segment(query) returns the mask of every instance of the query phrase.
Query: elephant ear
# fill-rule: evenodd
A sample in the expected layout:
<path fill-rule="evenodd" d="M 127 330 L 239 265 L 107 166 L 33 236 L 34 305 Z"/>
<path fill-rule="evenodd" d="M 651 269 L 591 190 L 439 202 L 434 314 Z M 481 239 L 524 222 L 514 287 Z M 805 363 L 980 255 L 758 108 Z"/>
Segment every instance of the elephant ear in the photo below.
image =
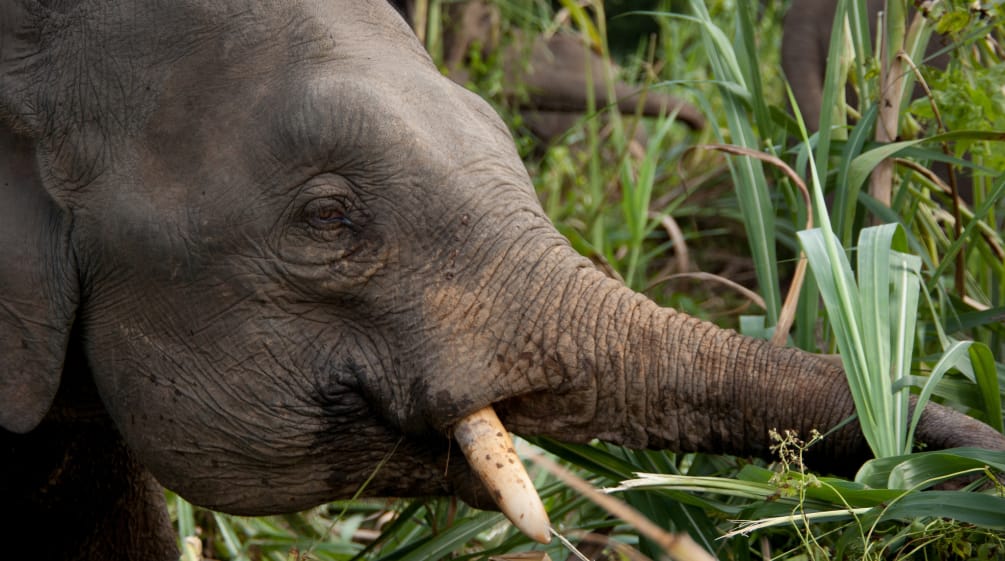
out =
<path fill-rule="evenodd" d="M 24 111 L 27 88 L 41 45 L 41 22 L 44 9 L 33 0 L 23 1 L 16 0 L 0 4 L 0 119 L 19 129 L 35 128 L 30 112 Z"/>
<path fill-rule="evenodd" d="M 39 36 L 27 27 L 40 8 L 33 2 L 15 2 L 4 3 L 0 10 L 0 427 L 13 432 L 25 433 L 37 426 L 51 406 L 57 391 L 78 297 L 78 285 L 69 245 L 70 217 L 44 189 L 32 136 L 40 116 L 26 100 L 26 77 L 39 46 L 31 43 Z"/>

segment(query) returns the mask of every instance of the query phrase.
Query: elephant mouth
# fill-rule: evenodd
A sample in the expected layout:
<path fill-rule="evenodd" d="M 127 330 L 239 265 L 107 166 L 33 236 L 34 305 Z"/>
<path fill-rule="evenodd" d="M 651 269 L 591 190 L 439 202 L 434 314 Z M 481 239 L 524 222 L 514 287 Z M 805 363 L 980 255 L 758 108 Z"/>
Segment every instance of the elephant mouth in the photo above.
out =
<path fill-rule="evenodd" d="M 550 542 L 550 523 L 540 498 L 514 447 L 511 437 L 490 405 L 463 418 L 454 426 L 453 434 L 473 471 L 489 491 L 500 510 L 516 527 L 533 540 L 543 543 Z"/>

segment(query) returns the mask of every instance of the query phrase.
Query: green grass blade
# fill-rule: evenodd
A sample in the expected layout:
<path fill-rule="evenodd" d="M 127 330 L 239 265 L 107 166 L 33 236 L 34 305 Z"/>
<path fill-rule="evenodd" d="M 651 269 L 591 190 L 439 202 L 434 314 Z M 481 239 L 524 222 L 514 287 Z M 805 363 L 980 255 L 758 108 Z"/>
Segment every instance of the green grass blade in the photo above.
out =
<path fill-rule="evenodd" d="M 213 512 L 214 521 L 222 539 L 224 547 L 230 559 L 237 561 L 249 561 L 244 547 L 238 534 L 230 523 L 229 519 L 223 515 Z"/>
<path fill-rule="evenodd" d="M 192 505 L 179 496 L 174 494 L 174 500 L 177 519 L 177 528 L 179 536 L 182 539 L 192 536 L 196 536 L 196 526 L 194 518 L 194 513 Z"/>
<path fill-rule="evenodd" d="M 931 276 L 929 288 L 933 286 L 949 266 L 953 263 L 955 255 L 960 251 L 964 243 L 973 236 L 975 231 L 981 223 L 995 208 L 1000 201 L 1005 200 L 1005 172 L 997 177 L 988 198 L 975 210 L 972 218 L 965 226 L 959 237 L 953 241 L 949 248 L 945 250 L 941 262 Z"/>
<path fill-rule="evenodd" d="M 798 232 L 798 236 L 820 290 L 845 368 L 864 434 L 875 454 L 879 456 L 888 455 L 881 452 L 888 447 L 883 443 L 883 437 L 873 429 L 879 425 L 878 414 L 868 396 L 868 364 L 865 354 L 865 346 L 860 328 L 862 324 L 859 307 L 856 301 L 858 293 L 847 258 L 844 253 L 835 251 L 836 241 L 830 233 L 830 244 L 825 239 L 825 233 L 819 229 Z"/>
<path fill-rule="evenodd" d="M 827 61 L 822 92 L 820 119 L 816 124 L 819 131 L 815 153 L 815 172 L 821 181 L 826 181 L 829 165 L 830 145 L 833 135 L 843 139 L 846 116 L 845 87 L 849 65 L 853 62 L 848 57 L 849 51 L 845 41 L 845 15 L 858 10 L 858 3 L 850 0 L 841 0 L 837 3 L 828 50 Z M 859 19 L 851 16 L 853 43 L 857 36 L 855 32 Z M 862 61 L 863 53 L 859 50 L 857 60 Z M 832 125 L 837 125 L 837 132 L 832 129 Z"/>
<path fill-rule="evenodd" d="M 862 341 L 871 366 L 876 367 L 876 372 L 890 372 L 890 312 L 889 287 L 891 282 L 889 257 L 892 240 L 899 227 L 895 224 L 888 224 L 872 228 L 866 228 L 861 232 L 857 249 L 858 263 L 857 267 L 860 299 Z"/>
<path fill-rule="evenodd" d="M 876 166 L 884 159 L 899 155 L 903 152 L 920 144 L 933 144 L 941 142 L 948 142 L 970 140 L 1001 141 L 1005 140 L 1005 132 L 991 131 L 955 131 L 925 138 L 882 144 L 857 156 L 851 163 L 848 175 L 848 188 L 859 190 Z"/>
<path fill-rule="evenodd" d="M 452 557 L 455 552 L 459 551 L 464 544 L 474 540 L 481 534 L 496 525 L 502 524 L 504 519 L 500 513 L 478 512 L 467 518 L 456 522 L 439 534 L 432 536 L 427 540 L 404 555 L 398 556 L 393 553 L 379 559 L 394 559 L 398 561 L 424 561 Z"/>
<path fill-rule="evenodd" d="M 673 489 L 681 491 L 696 492 L 720 493 L 743 498 L 765 500 L 777 492 L 775 486 L 765 483 L 738 480 L 716 477 L 701 477 L 665 474 L 637 473 L 633 479 L 624 480 L 617 487 L 606 490 L 609 492 L 625 491 L 635 489 Z"/>
<path fill-rule="evenodd" d="M 915 429 L 925 406 L 944 375 L 951 369 L 955 369 L 965 372 L 969 370 L 969 347 L 974 343 L 969 342 L 955 342 L 945 351 L 940 359 L 935 365 L 920 393 L 917 400 L 917 404 L 910 423 L 909 437 L 913 440 Z"/>
<path fill-rule="evenodd" d="M 985 422 L 1000 432 L 1005 433 L 1005 427 L 1003 423 L 1001 389 L 993 355 L 987 346 L 975 341 L 968 350 L 969 357 L 973 367 L 975 378 L 984 404 Z"/>
<path fill-rule="evenodd" d="M 753 110 L 754 119 L 761 138 L 773 138 L 774 125 L 765 99 L 763 83 L 760 66 L 761 62 L 758 58 L 754 25 L 754 19 L 758 11 L 758 4 L 751 2 L 742 2 L 737 7 L 737 23 L 739 51 L 744 58 L 741 63 L 738 59 L 739 70 L 744 73 L 744 78 L 751 94 L 749 100 Z"/>
<path fill-rule="evenodd" d="M 873 104 L 864 114 L 852 130 L 850 135 L 842 150 L 841 157 L 838 168 L 836 185 L 841 187 L 835 190 L 834 211 L 834 228 L 842 243 L 849 246 L 853 243 L 853 229 L 858 201 L 858 196 L 862 186 L 861 182 L 856 183 L 849 181 L 849 176 L 851 164 L 856 156 L 860 154 L 867 141 L 871 139 L 873 133 L 879 107 Z"/>
<path fill-rule="evenodd" d="M 894 249 L 906 249 L 905 235 L 897 224 L 889 224 L 862 230 L 858 247 L 858 272 L 863 340 L 865 353 L 870 372 L 868 379 L 869 393 L 879 412 L 880 430 L 887 434 L 894 445 L 900 448 L 896 453 L 909 451 L 911 444 L 908 439 L 907 412 L 908 401 L 906 392 L 893 393 L 894 384 L 910 375 L 920 284 L 920 259 Z"/>
<path fill-rule="evenodd" d="M 889 418 L 894 428 L 894 443 L 901 446 L 903 452 L 909 452 L 913 444 L 910 435 L 908 420 L 909 394 L 907 390 L 894 391 L 900 381 L 910 379 L 917 321 L 920 286 L 921 259 L 916 256 L 905 253 L 891 251 L 889 255 L 894 276 L 891 288 L 891 301 L 894 305 L 888 320 L 894 329 L 890 339 L 891 348 L 890 384 L 885 387 L 893 394 L 888 398 L 893 408 Z"/>
<path fill-rule="evenodd" d="M 985 494 L 948 491 L 928 491 L 911 493 L 898 500 L 883 511 L 881 520 L 897 519 L 909 521 L 921 518 L 947 518 L 985 528 L 1005 530 L 1005 498 Z"/>
<path fill-rule="evenodd" d="M 861 483 L 878 488 L 907 489 L 924 489 L 966 471 L 981 470 L 986 466 L 1001 472 L 1005 472 L 1005 452 L 984 450 L 975 448 L 958 448 L 958 449 L 916 453 L 872 460 L 863 465 L 858 478 Z"/>
<path fill-rule="evenodd" d="M 781 304 L 775 245 L 775 213 L 761 162 L 753 158 L 738 156 L 729 158 L 729 165 L 736 189 L 758 280 L 761 294 L 765 301 L 767 318 L 772 325 L 777 322 Z M 700 22 L 702 37 L 714 74 L 718 80 L 735 84 L 735 88 L 720 88 L 724 104 L 724 113 L 733 144 L 756 150 L 760 148 L 760 143 L 752 128 L 748 114 L 750 93 L 734 49 L 722 31 L 712 20 L 704 4 L 697 0 L 690 0 L 690 8 Z M 736 93 L 738 87 L 744 92 L 742 96 Z M 747 75 L 757 75 L 748 71 Z"/>
<path fill-rule="evenodd" d="M 910 449 L 906 390 L 896 381 L 909 377 L 920 287 L 920 259 L 894 249 L 906 249 L 906 238 L 897 224 L 863 229 L 858 246 L 858 284 L 854 280 L 848 260 L 839 247 L 835 236 L 824 229 L 799 232 L 799 237 L 820 290 L 845 368 L 863 432 L 877 457 L 896 455 Z"/>
<path fill-rule="evenodd" d="M 963 405 L 978 409 L 983 413 L 981 419 L 1000 432 L 1003 432 L 1002 413 L 1001 385 L 995 360 L 988 346 L 979 342 L 966 341 L 964 342 L 955 342 L 935 366 L 926 387 L 932 385 L 931 378 L 940 379 L 950 369 L 955 369 L 962 373 L 976 388 L 976 398 Z M 926 397 L 930 392 L 922 392 Z"/>
<path fill-rule="evenodd" d="M 645 284 L 639 280 L 645 261 L 643 257 L 644 242 L 648 234 L 659 221 L 649 219 L 650 205 L 659 162 L 663 154 L 662 143 L 676 122 L 670 118 L 662 118 L 655 133 L 650 140 L 642 161 L 636 164 L 631 158 L 623 158 L 621 163 L 622 201 L 622 211 L 630 238 L 628 246 L 628 262 L 625 271 L 625 283 L 636 290 L 641 290 Z"/>

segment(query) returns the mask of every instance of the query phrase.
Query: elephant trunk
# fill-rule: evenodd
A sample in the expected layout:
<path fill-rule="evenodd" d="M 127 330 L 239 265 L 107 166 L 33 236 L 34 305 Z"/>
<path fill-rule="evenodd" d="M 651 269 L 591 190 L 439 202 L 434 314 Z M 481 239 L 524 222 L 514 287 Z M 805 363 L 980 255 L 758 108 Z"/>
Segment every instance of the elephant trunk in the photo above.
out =
<path fill-rule="evenodd" d="M 871 454 L 857 421 L 841 424 L 856 412 L 843 370 L 821 356 L 747 337 L 670 309 L 663 308 L 592 268 L 577 268 L 561 298 L 551 298 L 545 311 L 553 338 L 542 346 L 541 367 L 525 374 L 539 383 L 536 391 L 512 397 L 496 405 L 509 430 L 524 435 L 542 435 L 579 443 L 595 438 L 632 447 L 770 457 L 770 430 L 791 430 L 807 441 L 815 428 L 827 437 L 807 451 L 805 458 L 811 467 L 850 477 Z M 1005 451 L 1005 436 L 963 413 L 929 402 L 916 429 L 916 439 L 934 449 L 968 446 Z"/>
<path fill-rule="evenodd" d="M 594 437 L 631 447 L 767 456 L 770 430 L 793 430 L 806 439 L 813 428 L 825 433 L 855 412 L 842 369 L 816 356 L 798 350 L 773 346 L 657 305 L 592 269 L 582 268 L 576 271 L 561 298 L 552 298 L 546 314 L 553 339 L 541 345 L 541 368 L 529 368 L 531 378 L 539 378 L 537 390 L 496 404 L 509 430 L 526 435 L 545 435 L 569 441 L 584 441 Z M 850 423 L 827 438 L 813 455 L 828 457 L 830 467 L 852 469 L 864 460 L 869 451 L 856 423 Z"/>

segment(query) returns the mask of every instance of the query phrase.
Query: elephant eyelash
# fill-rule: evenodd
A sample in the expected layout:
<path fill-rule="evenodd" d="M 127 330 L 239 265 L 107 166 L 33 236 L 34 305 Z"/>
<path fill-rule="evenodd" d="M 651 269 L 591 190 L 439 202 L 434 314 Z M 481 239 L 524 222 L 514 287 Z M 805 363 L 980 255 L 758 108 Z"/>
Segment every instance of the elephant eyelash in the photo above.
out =
<path fill-rule="evenodd" d="M 351 202 L 339 197 L 326 197 L 316 199 L 308 203 L 304 209 L 305 222 L 315 230 L 330 231 L 347 228 L 356 233 L 362 228 L 362 224 L 357 218 L 362 215 Z"/>
<path fill-rule="evenodd" d="M 354 225 L 350 219 L 340 212 L 329 209 L 323 209 L 311 216 L 312 225 L 316 227 L 320 227 L 337 224 L 352 226 Z"/>
<path fill-rule="evenodd" d="M 353 230 L 357 230 L 358 226 L 348 215 L 348 210 L 342 201 L 331 199 L 317 199 L 307 204 L 304 211 L 306 222 L 313 228 L 319 230 L 330 230 L 343 227 L 348 227 Z"/>

